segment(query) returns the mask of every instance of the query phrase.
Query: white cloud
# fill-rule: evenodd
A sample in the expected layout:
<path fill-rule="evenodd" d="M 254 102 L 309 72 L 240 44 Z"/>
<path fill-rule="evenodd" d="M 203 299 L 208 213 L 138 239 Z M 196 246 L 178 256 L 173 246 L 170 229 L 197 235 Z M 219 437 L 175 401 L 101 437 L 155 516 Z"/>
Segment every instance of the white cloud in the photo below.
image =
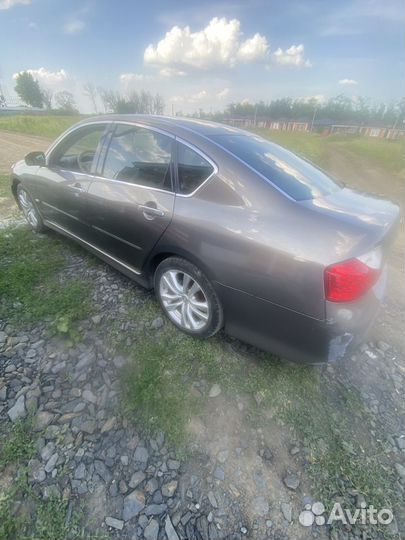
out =
<path fill-rule="evenodd" d="M 186 72 L 185 71 L 174 68 L 168 67 L 164 67 L 166 68 L 162 68 L 159 72 L 162 77 L 167 78 L 178 76 L 185 76 Z"/>
<path fill-rule="evenodd" d="M 31 0 L 0 0 L 0 10 L 6 10 L 11 8 L 16 5 L 20 4 L 21 5 L 29 5 L 31 2 Z"/>
<path fill-rule="evenodd" d="M 38 68 L 40 69 L 32 69 L 22 70 L 31 73 L 34 78 L 41 84 L 48 87 L 53 87 L 58 86 L 70 79 L 67 73 L 63 68 L 58 71 L 50 71 L 43 67 Z M 15 80 L 21 71 L 13 74 L 13 79 Z"/>
<path fill-rule="evenodd" d="M 294 45 L 285 50 L 278 48 L 273 55 L 275 62 L 281 65 L 284 65 L 300 67 L 302 66 L 307 67 L 311 67 L 310 61 L 304 57 L 304 44 Z"/>
<path fill-rule="evenodd" d="M 298 100 L 304 103 L 309 103 L 314 102 L 321 105 L 322 104 L 326 103 L 327 99 L 327 97 L 323 94 L 317 94 L 315 95 L 307 96 L 298 98 Z"/>
<path fill-rule="evenodd" d="M 346 79 L 343 79 L 339 80 L 339 84 L 342 85 L 349 85 L 347 86 L 354 85 L 358 85 L 358 82 L 356 80 L 352 79 L 344 78 Z"/>
<path fill-rule="evenodd" d="M 207 69 L 218 67 L 232 67 L 238 62 L 247 62 L 256 61 L 265 57 L 268 53 L 269 48 L 266 38 L 258 33 L 243 42 L 240 27 L 240 21 L 236 19 L 229 20 L 225 18 L 214 17 L 205 28 L 193 33 L 188 25 L 183 28 L 174 25 L 156 45 L 150 44 L 144 51 L 144 63 L 159 66 L 168 66 L 178 69 L 192 68 Z"/>
<path fill-rule="evenodd" d="M 122 73 L 119 78 L 121 83 L 127 83 L 138 82 L 147 80 L 151 79 L 151 76 L 139 73 Z"/>
<path fill-rule="evenodd" d="M 228 88 L 224 88 L 223 90 L 219 91 L 216 95 L 217 98 L 219 99 L 223 99 L 227 98 L 230 92 L 230 89 Z"/>
<path fill-rule="evenodd" d="M 65 23 L 64 28 L 64 32 L 67 34 L 76 34 L 84 30 L 86 26 L 86 22 L 81 19 L 77 18 L 69 20 Z"/>

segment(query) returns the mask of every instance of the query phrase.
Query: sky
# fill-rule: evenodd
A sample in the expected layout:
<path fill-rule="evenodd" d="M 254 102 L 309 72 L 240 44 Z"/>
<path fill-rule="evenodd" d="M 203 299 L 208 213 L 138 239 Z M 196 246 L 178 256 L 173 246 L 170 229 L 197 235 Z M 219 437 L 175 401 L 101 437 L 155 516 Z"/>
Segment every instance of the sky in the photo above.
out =
<path fill-rule="evenodd" d="M 0 84 L 9 96 L 13 96 L 14 78 L 19 71 L 30 70 L 42 86 L 52 91 L 67 90 L 73 93 L 81 112 L 93 112 L 91 103 L 83 92 L 83 83 L 92 82 L 97 86 L 127 92 L 144 89 L 162 95 L 166 104 L 166 113 L 222 110 L 232 101 L 266 101 L 286 96 L 305 100 L 314 97 L 321 101 L 342 93 L 354 98 L 360 95 L 375 101 L 395 101 L 404 96 L 404 8 L 402 0 L 203 0 L 196 1 L 174 0 L 64 0 L 0 0 Z"/>

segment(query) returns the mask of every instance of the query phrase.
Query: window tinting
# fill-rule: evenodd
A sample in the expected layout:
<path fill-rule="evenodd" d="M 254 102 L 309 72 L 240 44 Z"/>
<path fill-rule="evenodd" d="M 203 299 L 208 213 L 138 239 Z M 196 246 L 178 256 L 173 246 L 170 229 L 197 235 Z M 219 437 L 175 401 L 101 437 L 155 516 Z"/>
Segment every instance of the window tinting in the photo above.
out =
<path fill-rule="evenodd" d="M 217 142 L 264 176 L 271 182 L 295 200 L 306 200 L 324 196 L 341 188 L 339 184 L 313 165 L 289 151 L 260 137 L 245 135 L 215 135 L 211 138 Z"/>
<path fill-rule="evenodd" d="M 196 189 L 211 175 L 214 170 L 211 164 L 199 154 L 183 144 L 179 143 L 178 148 L 178 168 L 179 188 L 179 192 L 183 194 L 190 194 Z"/>
<path fill-rule="evenodd" d="M 141 127 L 125 125 L 118 125 L 111 139 L 106 158 L 102 175 L 107 178 L 115 179 L 152 187 L 171 190 L 171 180 L 170 167 L 172 139 L 162 134 Z"/>
<path fill-rule="evenodd" d="M 103 123 L 98 125 L 92 125 L 79 128 L 62 140 L 52 153 L 50 163 L 65 169 L 76 172 L 90 173 L 97 149 L 106 127 Z"/>

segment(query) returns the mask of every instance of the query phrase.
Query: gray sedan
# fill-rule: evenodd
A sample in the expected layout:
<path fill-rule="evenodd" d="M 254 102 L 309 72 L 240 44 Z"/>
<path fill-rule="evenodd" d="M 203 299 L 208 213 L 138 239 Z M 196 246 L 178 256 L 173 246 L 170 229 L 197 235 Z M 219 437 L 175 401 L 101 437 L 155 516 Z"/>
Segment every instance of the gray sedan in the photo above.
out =
<path fill-rule="evenodd" d="M 181 330 L 196 337 L 207 338 L 221 329 L 245 341 L 294 361 L 312 363 L 337 360 L 363 340 L 375 317 L 384 291 L 386 275 L 385 259 L 400 214 L 398 207 L 388 201 L 348 189 L 305 160 L 279 146 L 252 134 L 222 125 L 196 120 L 153 116 L 111 115 L 86 119 L 68 130 L 45 153 L 33 152 L 12 167 L 11 189 L 32 228 L 37 231 L 50 228 L 76 241 L 145 287 L 154 289 L 164 313 Z"/>

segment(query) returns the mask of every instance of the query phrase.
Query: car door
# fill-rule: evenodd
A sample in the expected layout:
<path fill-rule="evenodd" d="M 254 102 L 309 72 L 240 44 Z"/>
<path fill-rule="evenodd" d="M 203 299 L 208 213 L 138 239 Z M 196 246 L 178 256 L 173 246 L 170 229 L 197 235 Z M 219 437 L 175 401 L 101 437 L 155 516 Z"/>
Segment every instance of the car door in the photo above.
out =
<path fill-rule="evenodd" d="M 91 183 L 88 192 L 88 218 L 97 236 L 97 244 L 107 252 L 139 270 L 150 252 L 171 221 L 173 212 L 175 196 L 173 188 L 173 167 L 172 160 L 174 137 L 146 126 L 117 123 L 109 139 L 109 145 L 96 176 Z"/>
<path fill-rule="evenodd" d="M 40 209 L 44 218 L 62 227 L 84 239 L 90 238 L 90 228 L 88 224 L 86 204 L 87 191 L 92 180 L 98 158 L 109 124 L 104 122 L 86 125 L 78 128 L 69 133 L 51 149 L 47 157 L 47 167 L 41 167 L 37 180 L 36 192 Z"/>

